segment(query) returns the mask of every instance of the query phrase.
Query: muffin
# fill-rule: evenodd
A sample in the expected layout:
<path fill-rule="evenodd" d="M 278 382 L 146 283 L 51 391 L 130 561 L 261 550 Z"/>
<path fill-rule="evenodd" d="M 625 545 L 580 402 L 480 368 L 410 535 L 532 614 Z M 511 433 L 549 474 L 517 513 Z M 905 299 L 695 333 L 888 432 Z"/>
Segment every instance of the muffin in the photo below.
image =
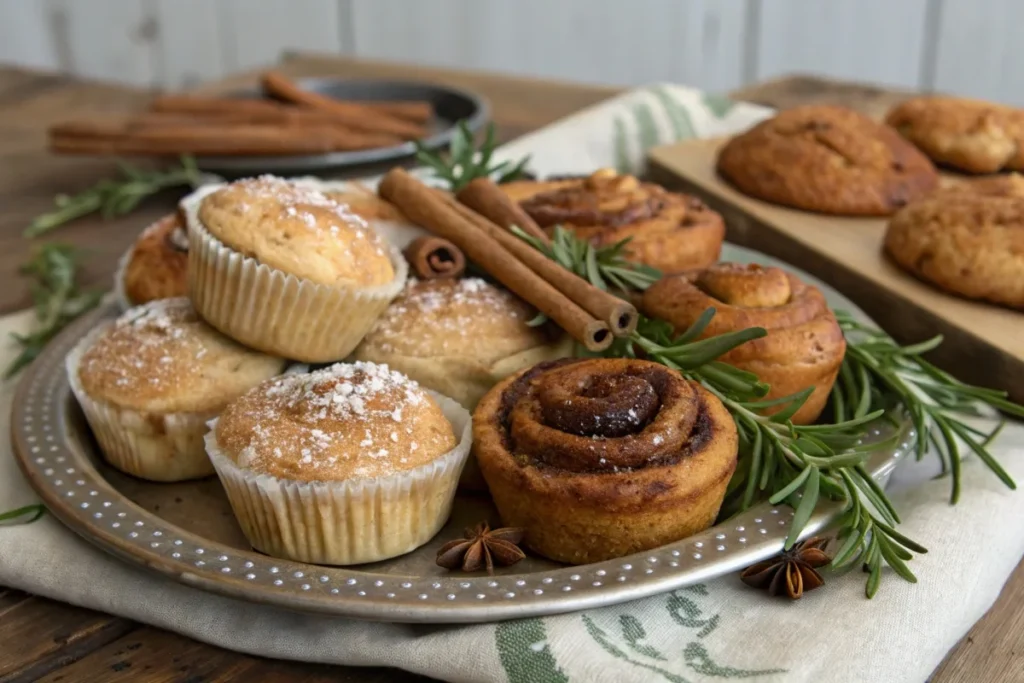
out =
<path fill-rule="evenodd" d="M 891 218 L 884 239 L 884 250 L 897 265 L 916 277 L 944 291 L 967 298 L 981 300 L 1024 311 L 1024 178 L 1014 175 L 959 182 L 906 207 Z"/>
<path fill-rule="evenodd" d="M 240 346 L 202 322 L 186 298 L 159 299 L 124 312 L 115 322 L 95 328 L 67 355 L 66 364 L 70 385 L 109 464 L 122 471 L 147 480 L 170 482 L 208 476 L 214 472 L 203 445 L 206 422 L 219 413 L 225 405 L 253 387 L 285 370 L 285 361 Z"/>
<path fill-rule="evenodd" d="M 811 394 L 791 418 L 796 425 L 813 423 L 823 410 L 841 366 L 846 348 L 845 336 L 821 291 L 782 269 L 751 264 L 720 263 L 705 269 L 662 279 L 644 293 L 640 306 L 645 314 L 669 322 L 678 334 L 685 331 L 710 307 L 717 311 L 701 336 L 705 338 L 753 327 L 765 327 L 767 336 L 749 341 L 721 356 L 719 360 L 755 374 L 771 387 L 764 400 L 780 398 L 814 387 Z M 784 404 L 764 410 L 770 414 L 787 408 Z"/>
<path fill-rule="evenodd" d="M 935 96 L 924 96 L 910 99 L 894 107 L 887 116 L 886 122 L 919 148 L 935 162 L 972 173 L 992 173 L 1004 170 L 1024 171 L 1024 110 L 983 101 L 955 97 Z"/>
<path fill-rule="evenodd" d="M 353 213 L 307 184 L 267 176 L 199 190 L 183 202 L 189 229 L 189 291 L 198 312 L 214 327 L 247 346 L 293 359 L 318 363 L 339 360 L 350 353 L 405 283 L 407 266 L 400 253 Z"/>
<path fill-rule="evenodd" d="M 655 184 L 642 182 L 633 176 L 621 175 L 610 169 L 602 169 L 588 176 L 544 181 L 517 181 L 501 184 L 501 189 L 544 229 L 550 231 L 558 224 L 597 246 L 607 246 L 629 238 L 625 252 L 631 260 L 651 266 L 665 273 L 709 265 L 718 259 L 725 234 L 723 218 L 695 197 L 670 192 Z"/>
<path fill-rule="evenodd" d="M 283 376 L 256 387 L 228 406 L 211 425 L 205 444 L 243 531 L 254 548 L 273 556 L 311 563 L 343 565 L 377 561 L 401 555 L 427 542 L 442 528 L 449 514 L 459 475 L 469 453 L 471 422 L 468 412 L 452 400 L 431 394 L 405 376 L 382 365 L 361 363 L 335 365 L 309 373 Z"/>
<path fill-rule="evenodd" d="M 115 290 L 120 305 L 125 309 L 159 299 L 182 297 L 187 295 L 188 240 L 181 214 L 177 212 L 164 217 L 147 227 L 125 254 L 115 275 Z"/>
<path fill-rule="evenodd" d="M 536 314 L 530 306 L 511 293 L 478 278 L 424 281 L 410 280 L 403 291 L 389 307 L 353 354 L 353 359 L 383 363 L 405 374 L 425 387 L 449 397 L 471 410 L 491 387 L 503 378 L 539 362 L 571 354 L 571 344 L 564 335 L 554 333 L 548 327 L 532 327 L 527 324 Z"/>
<path fill-rule="evenodd" d="M 819 213 L 855 216 L 885 216 L 931 191 L 938 183 L 937 172 L 928 158 L 891 128 L 854 111 L 837 106 L 808 105 L 786 110 L 733 138 L 720 150 L 717 162 L 718 174 L 744 194 L 773 203 Z"/>
<path fill-rule="evenodd" d="M 716 519 L 737 462 L 738 438 L 734 420 L 719 400 L 698 384 L 661 364 L 632 359 L 568 359 L 541 364 L 500 382 L 481 400 L 474 414 L 473 449 L 504 525 L 525 529 L 524 544 L 534 552 L 557 561 L 575 564 L 596 562 L 647 550 L 688 537 L 710 526 Z"/>

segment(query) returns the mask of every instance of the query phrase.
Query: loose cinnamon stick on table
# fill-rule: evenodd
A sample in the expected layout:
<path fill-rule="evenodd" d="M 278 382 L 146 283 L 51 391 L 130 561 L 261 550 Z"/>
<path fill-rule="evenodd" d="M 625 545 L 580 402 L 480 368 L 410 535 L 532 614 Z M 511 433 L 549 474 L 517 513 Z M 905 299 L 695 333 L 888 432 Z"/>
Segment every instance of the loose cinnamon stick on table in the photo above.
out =
<path fill-rule="evenodd" d="M 465 217 L 435 191 L 400 168 L 395 168 L 385 175 L 378 187 L 380 196 L 394 204 L 410 218 L 435 234 L 451 241 L 463 251 L 467 257 L 477 263 L 509 289 L 554 321 L 565 331 L 592 351 L 600 351 L 609 347 L 613 339 L 607 324 L 598 320 L 517 259 L 490 236 Z"/>
<path fill-rule="evenodd" d="M 453 206 L 463 217 L 472 222 L 545 280 L 598 319 L 606 321 L 615 336 L 625 336 L 635 331 L 638 321 L 637 309 L 633 304 L 600 289 L 542 254 L 519 238 L 495 225 L 492 221 L 446 195 L 438 195 Z M 502 192 L 495 184 L 493 190 Z"/>
<path fill-rule="evenodd" d="M 506 195 L 494 181 L 489 178 L 476 178 L 456 194 L 457 200 L 506 230 L 510 230 L 512 226 L 516 226 L 524 232 L 545 244 L 550 244 L 550 239 L 541 227 L 519 205 Z"/>
<path fill-rule="evenodd" d="M 347 122 L 354 126 L 358 122 L 375 126 L 377 130 L 394 134 L 407 139 L 417 139 L 425 136 L 426 131 L 424 127 L 395 116 L 380 112 L 368 107 L 351 102 L 343 102 L 302 88 L 281 73 L 274 71 L 268 71 L 261 76 L 261 84 L 266 92 L 276 97 L 298 105 L 331 112 L 341 117 L 346 117 Z"/>
<path fill-rule="evenodd" d="M 410 243 L 403 252 L 411 268 L 418 278 L 427 280 L 445 278 L 454 278 L 459 276 L 464 272 L 466 264 L 465 257 L 459 248 L 449 241 L 443 238 L 431 235 L 417 238 Z"/>

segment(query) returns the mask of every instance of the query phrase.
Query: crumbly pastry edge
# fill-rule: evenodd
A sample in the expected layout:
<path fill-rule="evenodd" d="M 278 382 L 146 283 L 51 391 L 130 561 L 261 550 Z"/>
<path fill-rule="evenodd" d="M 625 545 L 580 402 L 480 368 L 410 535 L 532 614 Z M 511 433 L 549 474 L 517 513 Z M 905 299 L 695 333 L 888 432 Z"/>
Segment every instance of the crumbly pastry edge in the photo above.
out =
<path fill-rule="evenodd" d="M 221 332 L 245 345 L 274 355 L 306 362 L 329 362 L 343 360 L 369 331 L 379 316 L 404 287 L 408 273 L 408 265 L 398 248 L 382 235 L 395 275 L 391 283 L 375 287 L 334 287 L 312 282 L 261 263 L 226 246 L 202 225 L 197 215 L 203 198 L 221 188 L 223 183 L 203 186 L 181 201 L 185 214 L 190 246 L 188 272 L 189 296 L 201 317 Z M 319 191 L 324 186 L 307 179 L 292 181 Z"/>
<path fill-rule="evenodd" d="M 85 391 L 80 380 L 79 371 L 83 355 L 113 323 L 99 325 L 84 336 L 66 356 L 65 363 L 69 384 L 99 444 L 106 461 L 118 470 L 146 480 L 165 482 L 181 481 L 211 476 L 215 471 L 203 447 L 203 436 L 206 431 L 206 423 L 214 415 L 209 412 L 173 412 L 159 413 L 133 410 L 91 398 Z"/>
<path fill-rule="evenodd" d="M 134 255 L 135 247 L 134 241 L 121 256 L 118 261 L 114 276 L 113 291 L 114 297 L 120 311 L 124 312 L 136 305 L 130 299 L 127 294 L 125 286 L 125 278 L 128 266 Z"/>
<path fill-rule="evenodd" d="M 217 419 L 211 420 L 205 439 L 206 450 L 222 483 L 241 528 L 254 548 L 271 556 L 315 564 L 348 565 L 382 560 L 405 554 L 430 541 L 448 520 L 460 475 L 469 457 L 472 435 L 472 417 L 457 401 L 433 392 L 428 392 L 439 404 L 458 437 L 457 445 L 445 454 L 419 467 L 378 478 L 361 478 L 332 482 L 303 482 L 279 478 L 240 467 L 219 448 L 216 435 Z"/>

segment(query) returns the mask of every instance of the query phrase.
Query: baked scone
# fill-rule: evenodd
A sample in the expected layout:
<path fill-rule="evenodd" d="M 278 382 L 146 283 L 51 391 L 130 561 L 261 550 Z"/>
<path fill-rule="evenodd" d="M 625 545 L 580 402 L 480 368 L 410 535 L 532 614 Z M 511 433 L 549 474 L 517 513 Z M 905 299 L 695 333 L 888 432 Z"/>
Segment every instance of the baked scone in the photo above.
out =
<path fill-rule="evenodd" d="M 125 309 L 159 299 L 187 296 L 187 277 L 188 241 L 183 219 L 179 211 L 164 217 L 147 227 L 124 256 L 116 273 L 114 287 L 121 305 Z"/>
<path fill-rule="evenodd" d="M 1002 170 L 1024 170 L 1024 110 L 983 101 L 957 97 L 937 96 L 923 96 L 910 99 L 894 107 L 886 117 L 886 121 L 937 163 L 974 173 L 992 173 Z"/>
<path fill-rule="evenodd" d="M 678 333 L 686 330 L 711 306 L 717 311 L 701 337 L 708 337 L 753 327 L 765 327 L 768 336 L 747 342 L 720 357 L 721 361 L 755 374 L 772 388 L 764 400 L 786 397 L 813 386 L 813 391 L 802 406 L 791 418 L 795 424 L 809 424 L 816 420 L 828 399 L 846 351 L 845 338 L 821 291 L 780 268 L 750 264 L 720 263 L 706 269 L 661 279 L 645 292 L 640 306 L 646 315 L 670 322 Z M 785 404 L 765 411 L 770 413 L 785 409 Z"/>
<path fill-rule="evenodd" d="M 743 193 L 769 202 L 820 213 L 856 216 L 885 216 L 934 189 L 938 181 L 937 172 L 928 158 L 891 128 L 852 110 L 837 106 L 807 105 L 783 111 L 728 141 L 719 152 L 716 168 L 722 177 Z"/>
<path fill-rule="evenodd" d="M 211 475 L 214 470 L 205 452 L 203 441 L 207 421 L 218 414 L 225 405 L 256 385 L 285 371 L 286 361 L 242 347 L 201 321 L 186 298 L 159 299 L 126 311 L 113 323 L 96 328 L 68 354 L 66 361 L 69 382 L 107 461 L 119 470 L 141 478 L 156 481 L 178 481 Z"/>
<path fill-rule="evenodd" d="M 1024 178 L 1014 175 L 963 181 L 935 193 L 904 208 L 891 218 L 884 239 L 884 250 L 897 265 L 924 281 L 953 294 L 1024 310 Z"/>
<path fill-rule="evenodd" d="M 296 360 L 319 363 L 340 360 L 351 352 L 404 284 L 408 266 L 400 254 L 361 219 L 308 184 L 267 176 L 201 189 L 183 201 L 189 230 L 189 292 L 198 311 L 211 325 L 248 346 Z"/>
<path fill-rule="evenodd" d="M 228 406 L 211 425 L 205 444 L 243 531 L 254 548 L 270 555 L 304 562 L 343 565 L 376 561 L 404 554 L 432 539 L 447 520 L 460 472 L 469 454 L 471 427 L 470 414 L 453 400 L 431 394 L 400 373 L 372 363 L 337 364 L 306 374 L 286 375 L 256 387 Z"/>
<path fill-rule="evenodd" d="M 634 261 L 648 265 L 667 273 L 709 265 L 718 259 L 725 234 L 724 221 L 696 197 L 670 192 L 658 185 L 642 182 L 633 176 L 621 175 L 610 169 L 603 169 L 585 177 L 543 181 L 518 181 L 502 184 L 500 188 L 543 228 L 550 231 L 559 224 L 597 246 L 607 246 L 631 237 L 625 253 Z"/>
<path fill-rule="evenodd" d="M 525 528 L 525 546 L 550 559 L 573 564 L 597 562 L 661 546 L 697 533 L 714 523 L 737 462 L 738 438 L 733 418 L 716 397 L 666 366 L 646 361 L 626 359 L 569 359 L 541 364 L 502 381 L 483 398 L 474 414 L 474 451 L 504 525 Z"/>
<path fill-rule="evenodd" d="M 411 223 L 400 209 L 378 196 L 375 191 L 358 182 L 352 182 L 336 189 L 325 190 L 324 194 L 331 199 L 347 207 L 349 211 L 367 222 L 372 224 L 377 221 L 382 221 L 398 223 Z"/>
<path fill-rule="evenodd" d="M 353 354 L 353 359 L 383 363 L 405 374 L 425 387 L 454 399 L 470 410 L 495 383 L 514 373 L 543 361 L 571 355 L 571 344 L 564 335 L 554 336 L 548 328 L 526 325 L 536 314 L 530 306 L 508 291 L 478 278 L 424 281 L 410 280 Z"/>

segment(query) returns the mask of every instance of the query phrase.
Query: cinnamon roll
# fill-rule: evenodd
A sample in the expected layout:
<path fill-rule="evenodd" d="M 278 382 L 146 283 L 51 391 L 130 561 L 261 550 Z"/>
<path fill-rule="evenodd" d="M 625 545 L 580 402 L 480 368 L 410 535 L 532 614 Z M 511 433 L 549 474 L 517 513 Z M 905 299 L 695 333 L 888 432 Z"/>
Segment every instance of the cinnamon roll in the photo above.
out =
<path fill-rule="evenodd" d="M 504 525 L 525 528 L 525 545 L 538 554 L 557 561 L 579 564 L 604 560 L 646 550 L 684 538 L 710 526 L 716 518 L 737 460 L 738 439 L 733 418 L 716 397 L 670 368 L 647 361 L 627 359 L 568 359 L 543 363 L 504 380 L 483 398 L 474 415 L 474 451 Z"/>
<path fill-rule="evenodd" d="M 780 398 L 814 386 L 813 392 L 791 419 L 795 424 L 808 424 L 817 419 L 827 401 L 845 353 L 845 338 L 821 291 L 782 269 L 752 264 L 719 263 L 709 268 L 662 279 L 645 292 L 641 306 L 647 315 L 667 321 L 680 332 L 690 327 L 706 309 L 714 306 L 716 313 L 702 336 L 708 337 L 752 327 L 764 327 L 768 333 L 766 337 L 745 343 L 719 358 L 724 362 L 753 373 L 772 387 L 766 399 Z M 765 412 L 781 411 L 786 406 L 778 406 Z"/>
<path fill-rule="evenodd" d="M 602 169 L 586 177 L 544 181 L 517 181 L 501 185 L 508 196 L 517 202 L 545 230 L 552 231 L 556 225 L 561 225 L 597 246 L 609 245 L 630 237 L 626 252 L 632 260 L 669 272 L 707 266 L 717 261 L 725 234 L 723 219 L 696 197 L 670 192 L 658 185 L 642 182 L 633 176 L 621 175 L 610 169 Z"/>

